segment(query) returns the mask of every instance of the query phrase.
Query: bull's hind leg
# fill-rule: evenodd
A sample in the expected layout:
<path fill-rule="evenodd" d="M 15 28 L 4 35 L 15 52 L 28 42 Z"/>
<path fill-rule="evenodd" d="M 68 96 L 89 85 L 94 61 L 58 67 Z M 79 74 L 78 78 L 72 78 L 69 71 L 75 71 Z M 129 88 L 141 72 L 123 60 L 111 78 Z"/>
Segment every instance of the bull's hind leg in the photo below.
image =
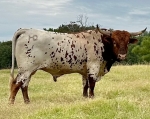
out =
<path fill-rule="evenodd" d="M 26 81 L 26 85 L 22 85 L 21 88 L 22 93 L 24 101 L 24 103 L 28 104 L 30 101 L 28 94 L 28 86 L 31 76 L 29 76 Z M 24 83 L 25 83 L 25 82 L 24 81 Z"/>
<path fill-rule="evenodd" d="M 15 99 L 16 95 L 22 84 L 22 82 L 19 82 L 17 83 L 18 74 L 17 76 L 14 80 L 10 82 L 10 93 L 9 102 L 10 104 L 14 104 Z"/>
<path fill-rule="evenodd" d="M 23 85 L 21 86 L 22 94 L 24 99 L 24 103 L 28 104 L 29 102 L 30 104 L 30 100 L 28 94 L 28 85 L 32 75 L 34 75 L 36 71 L 32 72 L 31 74 L 29 73 L 26 74 L 26 76 L 27 76 L 25 81 Z"/>
<path fill-rule="evenodd" d="M 30 77 L 31 73 L 29 72 L 24 72 L 26 73 L 22 73 L 18 74 L 16 78 L 14 78 L 16 79 L 12 81 L 10 85 L 11 85 L 10 90 L 10 97 L 9 98 L 10 104 L 14 104 L 15 98 L 19 89 L 21 88 L 24 100 L 25 103 L 31 102 L 29 101 L 28 92 L 28 84 L 30 80 Z"/>
<path fill-rule="evenodd" d="M 22 94 L 24 99 L 24 103 L 28 104 L 30 101 L 28 94 L 28 86 L 22 87 L 24 86 L 21 86 Z"/>

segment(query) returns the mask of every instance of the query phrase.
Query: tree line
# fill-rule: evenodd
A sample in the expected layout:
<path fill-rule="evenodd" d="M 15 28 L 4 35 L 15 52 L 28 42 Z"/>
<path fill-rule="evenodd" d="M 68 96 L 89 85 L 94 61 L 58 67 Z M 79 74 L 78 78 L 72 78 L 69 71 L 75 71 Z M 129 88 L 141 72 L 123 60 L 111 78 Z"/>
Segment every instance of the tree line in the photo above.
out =
<path fill-rule="evenodd" d="M 150 32 L 146 31 L 145 33 L 140 36 L 136 37 L 138 39 L 138 43 L 133 45 L 134 44 L 130 45 L 129 44 L 127 58 L 125 61 L 121 62 L 123 64 L 131 64 L 129 65 L 136 64 L 140 64 L 149 63 L 150 59 Z M 7 41 L 5 42 L 0 42 L 0 69 L 4 69 L 9 68 L 11 67 L 11 63 L 12 59 L 11 60 L 12 54 L 12 41 Z M 91 29 L 95 29 L 94 25 L 87 25 L 89 26 L 82 25 L 84 24 L 80 22 L 80 24 L 76 22 L 71 22 L 68 24 L 63 24 L 61 25 L 57 28 L 56 29 L 50 28 L 49 29 L 43 28 L 45 31 L 51 31 L 56 32 L 67 33 L 78 32 Z"/>

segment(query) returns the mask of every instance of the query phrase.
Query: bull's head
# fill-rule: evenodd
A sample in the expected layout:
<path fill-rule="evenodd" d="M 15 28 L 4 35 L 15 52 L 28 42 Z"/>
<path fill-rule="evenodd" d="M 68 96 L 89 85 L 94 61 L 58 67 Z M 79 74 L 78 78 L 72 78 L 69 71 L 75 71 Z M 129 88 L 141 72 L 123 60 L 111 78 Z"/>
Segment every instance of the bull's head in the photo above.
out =
<path fill-rule="evenodd" d="M 117 60 L 121 61 L 119 60 L 124 60 L 126 57 L 128 48 L 128 44 L 133 44 L 137 42 L 138 40 L 134 38 L 131 37 L 139 35 L 145 32 L 147 28 L 144 29 L 144 30 L 137 32 L 131 32 L 131 33 L 127 31 L 113 30 L 115 31 L 108 31 L 99 29 L 97 25 L 97 29 L 99 30 L 99 32 L 106 36 L 105 39 L 106 41 L 107 39 L 107 43 L 108 41 L 110 45 L 111 43 L 112 49 L 114 54 L 117 59 Z"/>

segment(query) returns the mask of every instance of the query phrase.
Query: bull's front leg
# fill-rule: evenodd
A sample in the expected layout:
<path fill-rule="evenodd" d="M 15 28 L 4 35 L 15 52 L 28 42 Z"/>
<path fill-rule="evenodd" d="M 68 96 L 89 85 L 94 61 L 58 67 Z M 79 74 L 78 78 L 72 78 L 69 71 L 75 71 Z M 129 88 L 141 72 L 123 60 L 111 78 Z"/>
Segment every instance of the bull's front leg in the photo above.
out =
<path fill-rule="evenodd" d="M 88 78 L 89 92 L 89 98 L 93 98 L 94 96 L 94 90 L 96 81 L 93 77 L 93 76 L 89 74 Z"/>
<path fill-rule="evenodd" d="M 88 81 L 86 77 L 84 76 L 82 76 L 83 88 L 83 97 L 86 97 L 87 99 L 88 95 Z"/>
<path fill-rule="evenodd" d="M 94 96 L 94 92 L 95 84 L 98 78 L 98 76 L 100 69 L 100 64 L 99 66 L 100 62 L 98 61 L 93 62 L 89 61 L 88 64 L 88 65 L 87 69 L 88 67 L 87 72 L 87 78 L 89 90 L 89 98 L 93 98 Z"/>
<path fill-rule="evenodd" d="M 94 96 L 94 92 L 95 82 L 91 76 L 90 78 L 90 74 L 88 78 L 83 77 L 83 97 L 88 97 L 88 88 L 89 90 L 89 98 L 93 98 Z"/>

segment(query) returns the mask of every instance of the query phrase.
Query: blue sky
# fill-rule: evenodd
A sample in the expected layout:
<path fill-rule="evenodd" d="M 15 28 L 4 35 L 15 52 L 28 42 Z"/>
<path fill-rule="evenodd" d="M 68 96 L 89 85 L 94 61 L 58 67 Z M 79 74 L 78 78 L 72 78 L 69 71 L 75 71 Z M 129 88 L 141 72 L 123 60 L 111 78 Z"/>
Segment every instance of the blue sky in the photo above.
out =
<path fill-rule="evenodd" d="M 131 1 L 123 0 L 0 0 L 0 16 L 1 14 L 0 21 L 0 41 L 7 41 L 12 39 L 13 35 L 18 28 L 35 28 L 40 29 L 52 27 L 50 28 L 56 28 L 60 25 L 69 23 L 71 21 L 77 21 L 78 16 L 82 14 L 83 15 L 88 17 L 88 19 L 87 23 L 90 25 L 94 25 L 99 24 L 101 27 L 106 28 L 110 28 L 118 30 L 118 29 L 122 30 L 126 30 L 132 32 L 138 31 L 144 29 L 145 27 L 149 28 L 146 30 L 150 31 L 150 0 L 129 0 Z"/>

